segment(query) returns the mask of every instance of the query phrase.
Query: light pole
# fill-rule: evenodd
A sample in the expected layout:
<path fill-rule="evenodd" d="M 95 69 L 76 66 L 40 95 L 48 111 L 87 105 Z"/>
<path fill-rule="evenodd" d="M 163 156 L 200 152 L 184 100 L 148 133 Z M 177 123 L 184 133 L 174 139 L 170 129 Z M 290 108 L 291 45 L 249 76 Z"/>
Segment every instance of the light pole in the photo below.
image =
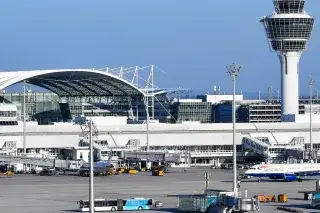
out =
<path fill-rule="evenodd" d="M 268 97 L 270 102 L 273 98 L 272 95 L 273 90 L 271 86 L 270 86 L 267 88 L 268 92 Z"/>
<path fill-rule="evenodd" d="M 146 115 L 147 115 L 146 124 L 146 147 L 147 145 L 146 150 L 148 153 L 149 151 L 149 123 L 150 119 L 149 110 L 149 103 L 148 90 L 147 88 L 147 93 L 145 99 Z"/>
<path fill-rule="evenodd" d="M 26 153 L 26 81 L 23 81 L 23 151 L 25 155 Z"/>
<path fill-rule="evenodd" d="M 310 97 L 310 101 L 309 99 L 310 103 L 310 150 L 312 156 L 313 147 L 312 134 L 312 103 L 313 87 L 314 83 L 315 85 L 315 80 L 313 80 L 311 75 L 308 77 L 310 78 L 309 81 L 309 85 Z"/>
<path fill-rule="evenodd" d="M 236 198 L 237 194 L 238 196 L 237 177 L 237 166 L 236 155 L 237 151 L 236 138 L 236 103 L 235 98 L 236 88 L 235 90 L 236 84 L 236 77 L 239 75 L 242 68 L 242 66 L 241 65 L 237 65 L 233 63 L 232 65 L 228 66 L 227 67 L 228 72 L 227 70 L 228 75 L 232 77 L 233 85 L 233 99 L 232 110 L 233 130 L 233 190 Z"/>
<path fill-rule="evenodd" d="M 89 207 L 90 213 L 94 213 L 94 192 L 93 187 L 94 189 L 94 184 L 93 177 L 94 179 L 93 169 L 94 171 L 93 164 L 93 129 L 92 114 L 91 116 L 89 125 L 90 135 L 90 140 L 89 138 L 90 146 L 90 170 L 89 187 L 89 199 L 90 209 Z"/>

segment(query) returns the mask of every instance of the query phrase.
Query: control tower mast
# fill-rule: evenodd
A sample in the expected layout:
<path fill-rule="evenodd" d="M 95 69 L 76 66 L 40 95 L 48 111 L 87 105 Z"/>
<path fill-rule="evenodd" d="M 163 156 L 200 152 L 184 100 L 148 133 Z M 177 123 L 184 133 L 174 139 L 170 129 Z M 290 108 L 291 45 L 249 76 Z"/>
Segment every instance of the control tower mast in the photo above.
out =
<path fill-rule="evenodd" d="M 308 41 L 311 35 L 314 23 L 314 19 L 304 11 L 305 0 L 273 0 L 275 8 L 275 12 L 271 15 L 263 17 L 260 21 L 263 23 L 271 49 L 277 52 L 281 63 L 281 95 L 282 121 L 294 121 L 299 112 L 299 88 L 298 84 L 299 68 L 299 63 L 301 55 L 307 48 Z"/>

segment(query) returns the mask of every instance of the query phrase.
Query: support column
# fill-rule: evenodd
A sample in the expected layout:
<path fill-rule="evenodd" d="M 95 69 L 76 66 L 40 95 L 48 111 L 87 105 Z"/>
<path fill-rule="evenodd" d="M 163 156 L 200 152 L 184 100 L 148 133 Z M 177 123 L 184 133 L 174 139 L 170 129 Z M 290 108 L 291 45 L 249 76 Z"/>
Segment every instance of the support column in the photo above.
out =
<path fill-rule="evenodd" d="M 136 103 L 136 121 L 140 120 L 139 119 L 139 103 L 137 98 Z"/>
<path fill-rule="evenodd" d="M 287 122 L 294 122 L 295 118 L 299 113 L 299 84 L 298 80 L 299 72 L 299 61 L 301 56 L 301 52 L 285 52 L 283 53 L 279 53 L 279 57 L 281 64 L 281 105 L 282 121 Z M 290 118 L 291 115 L 294 118 Z"/>
<path fill-rule="evenodd" d="M 151 80 L 152 92 L 152 96 L 151 100 L 152 104 L 152 118 L 154 121 L 155 117 L 155 108 L 154 103 L 155 105 L 154 89 L 154 65 L 151 65 Z"/>

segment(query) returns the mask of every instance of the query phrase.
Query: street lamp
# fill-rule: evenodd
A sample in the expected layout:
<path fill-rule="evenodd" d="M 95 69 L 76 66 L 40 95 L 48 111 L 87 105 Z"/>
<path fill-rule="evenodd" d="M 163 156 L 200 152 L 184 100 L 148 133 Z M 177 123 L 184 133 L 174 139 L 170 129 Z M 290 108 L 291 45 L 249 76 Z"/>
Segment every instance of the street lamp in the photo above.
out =
<path fill-rule="evenodd" d="M 25 154 L 27 153 L 26 148 L 26 82 L 24 79 L 23 84 L 23 153 Z"/>
<path fill-rule="evenodd" d="M 94 143 L 93 139 L 93 135 L 98 135 L 98 132 L 93 122 L 93 110 L 91 110 L 91 115 L 90 119 L 80 119 L 79 122 L 81 130 L 82 130 L 83 138 L 85 138 L 85 137 L 89 139 L 89 152 L 88 156 L 89 180 L 89 211 L 90 213 L 94 213 L 95 212 L 94 208 L 94 150 L 93 143 Z"/>
<path fill-rule="evenodd" d="M 237 150 L 236 139 L 236 111 L 235 109 L 236 105 L 235 96 L 236 90 L 235 92 L 236 81 L 236 77 L 239 75 L 242 68 L 242 66 L 241 65 L 237 65 L 233 63 L 232 65 L 228 66 L 227 67 L 228 72 L 227 70 L 228 75 L 232 77 L 233 85 L 233 99 L 232 110 L 233 130 L 233 189 L 235 196 L 236 197 L 238 193 L 237 180 L 237 173 L 236 154 Z"/>
<path fill-rule="evenodd" d="M 310 97 L 310 101 L 309 99 L 310 103 L 310 150 L 312 156 L 313 147 L 312 134 L 312 103 L 313 87 L 314 83 L 315 85 L 315 80 L 313 80 L 311 74 L 309 77 L 309 85 Z"/>
<path fill-rule="evenodd" d="M 93 128 L 92 113 L 91 116 L 89 123 L 90 135 L 90 145 L 89 149 L 90 155 L 90 163 L 89 161 L 90 166 L 90 170 L 89 187 L 89 209 L 90 213 L 94 213 L 95 212 L 94 207 L 94 174 L 93 169 L 94 171 L 93 156 Z"/>
<path fill-rule="evenodd" d="M 268 91 L 268 97 L 270 102 L 273 98 L 272 95 L 273 97 L 272 92 L 273 94 L 273 89 L 270 85 L 267 89 Z"/>

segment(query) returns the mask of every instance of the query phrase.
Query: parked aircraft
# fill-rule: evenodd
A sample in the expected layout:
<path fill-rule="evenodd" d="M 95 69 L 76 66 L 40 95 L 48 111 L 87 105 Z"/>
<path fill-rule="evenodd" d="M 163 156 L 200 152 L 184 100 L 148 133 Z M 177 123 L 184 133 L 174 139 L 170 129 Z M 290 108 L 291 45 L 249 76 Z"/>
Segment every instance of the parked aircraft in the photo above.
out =
<path fill-rule="evenodd" d="M 314 163 L 307 163 L 301 164 L 303 163 L 299 164 L 265 164 L 255 165 L 249 168 L 245 173 L 248 176 L 261 178 L 262 177 L 268 177 L 271 179 L 275 179 L 289 181 L 302 181 L 301 177 L 306 176 L 315 176 L 320 175 L 320 164 Z"/>
<path fill-rule="evenodd" d="M 94 168 L 93 172 L 95 173 L 93 174 L 99 174 L 105 172 L 111 168 L 115 167 L 108 161 L 97 161 L 99 162 L 94 162 L 93 168 Z M 89 167 L 90 169 L 89 163 L 84 163 L 80 169 L 79 168 L 78 174 L 82 176 L 88 176 L 89 172 Z"/>

